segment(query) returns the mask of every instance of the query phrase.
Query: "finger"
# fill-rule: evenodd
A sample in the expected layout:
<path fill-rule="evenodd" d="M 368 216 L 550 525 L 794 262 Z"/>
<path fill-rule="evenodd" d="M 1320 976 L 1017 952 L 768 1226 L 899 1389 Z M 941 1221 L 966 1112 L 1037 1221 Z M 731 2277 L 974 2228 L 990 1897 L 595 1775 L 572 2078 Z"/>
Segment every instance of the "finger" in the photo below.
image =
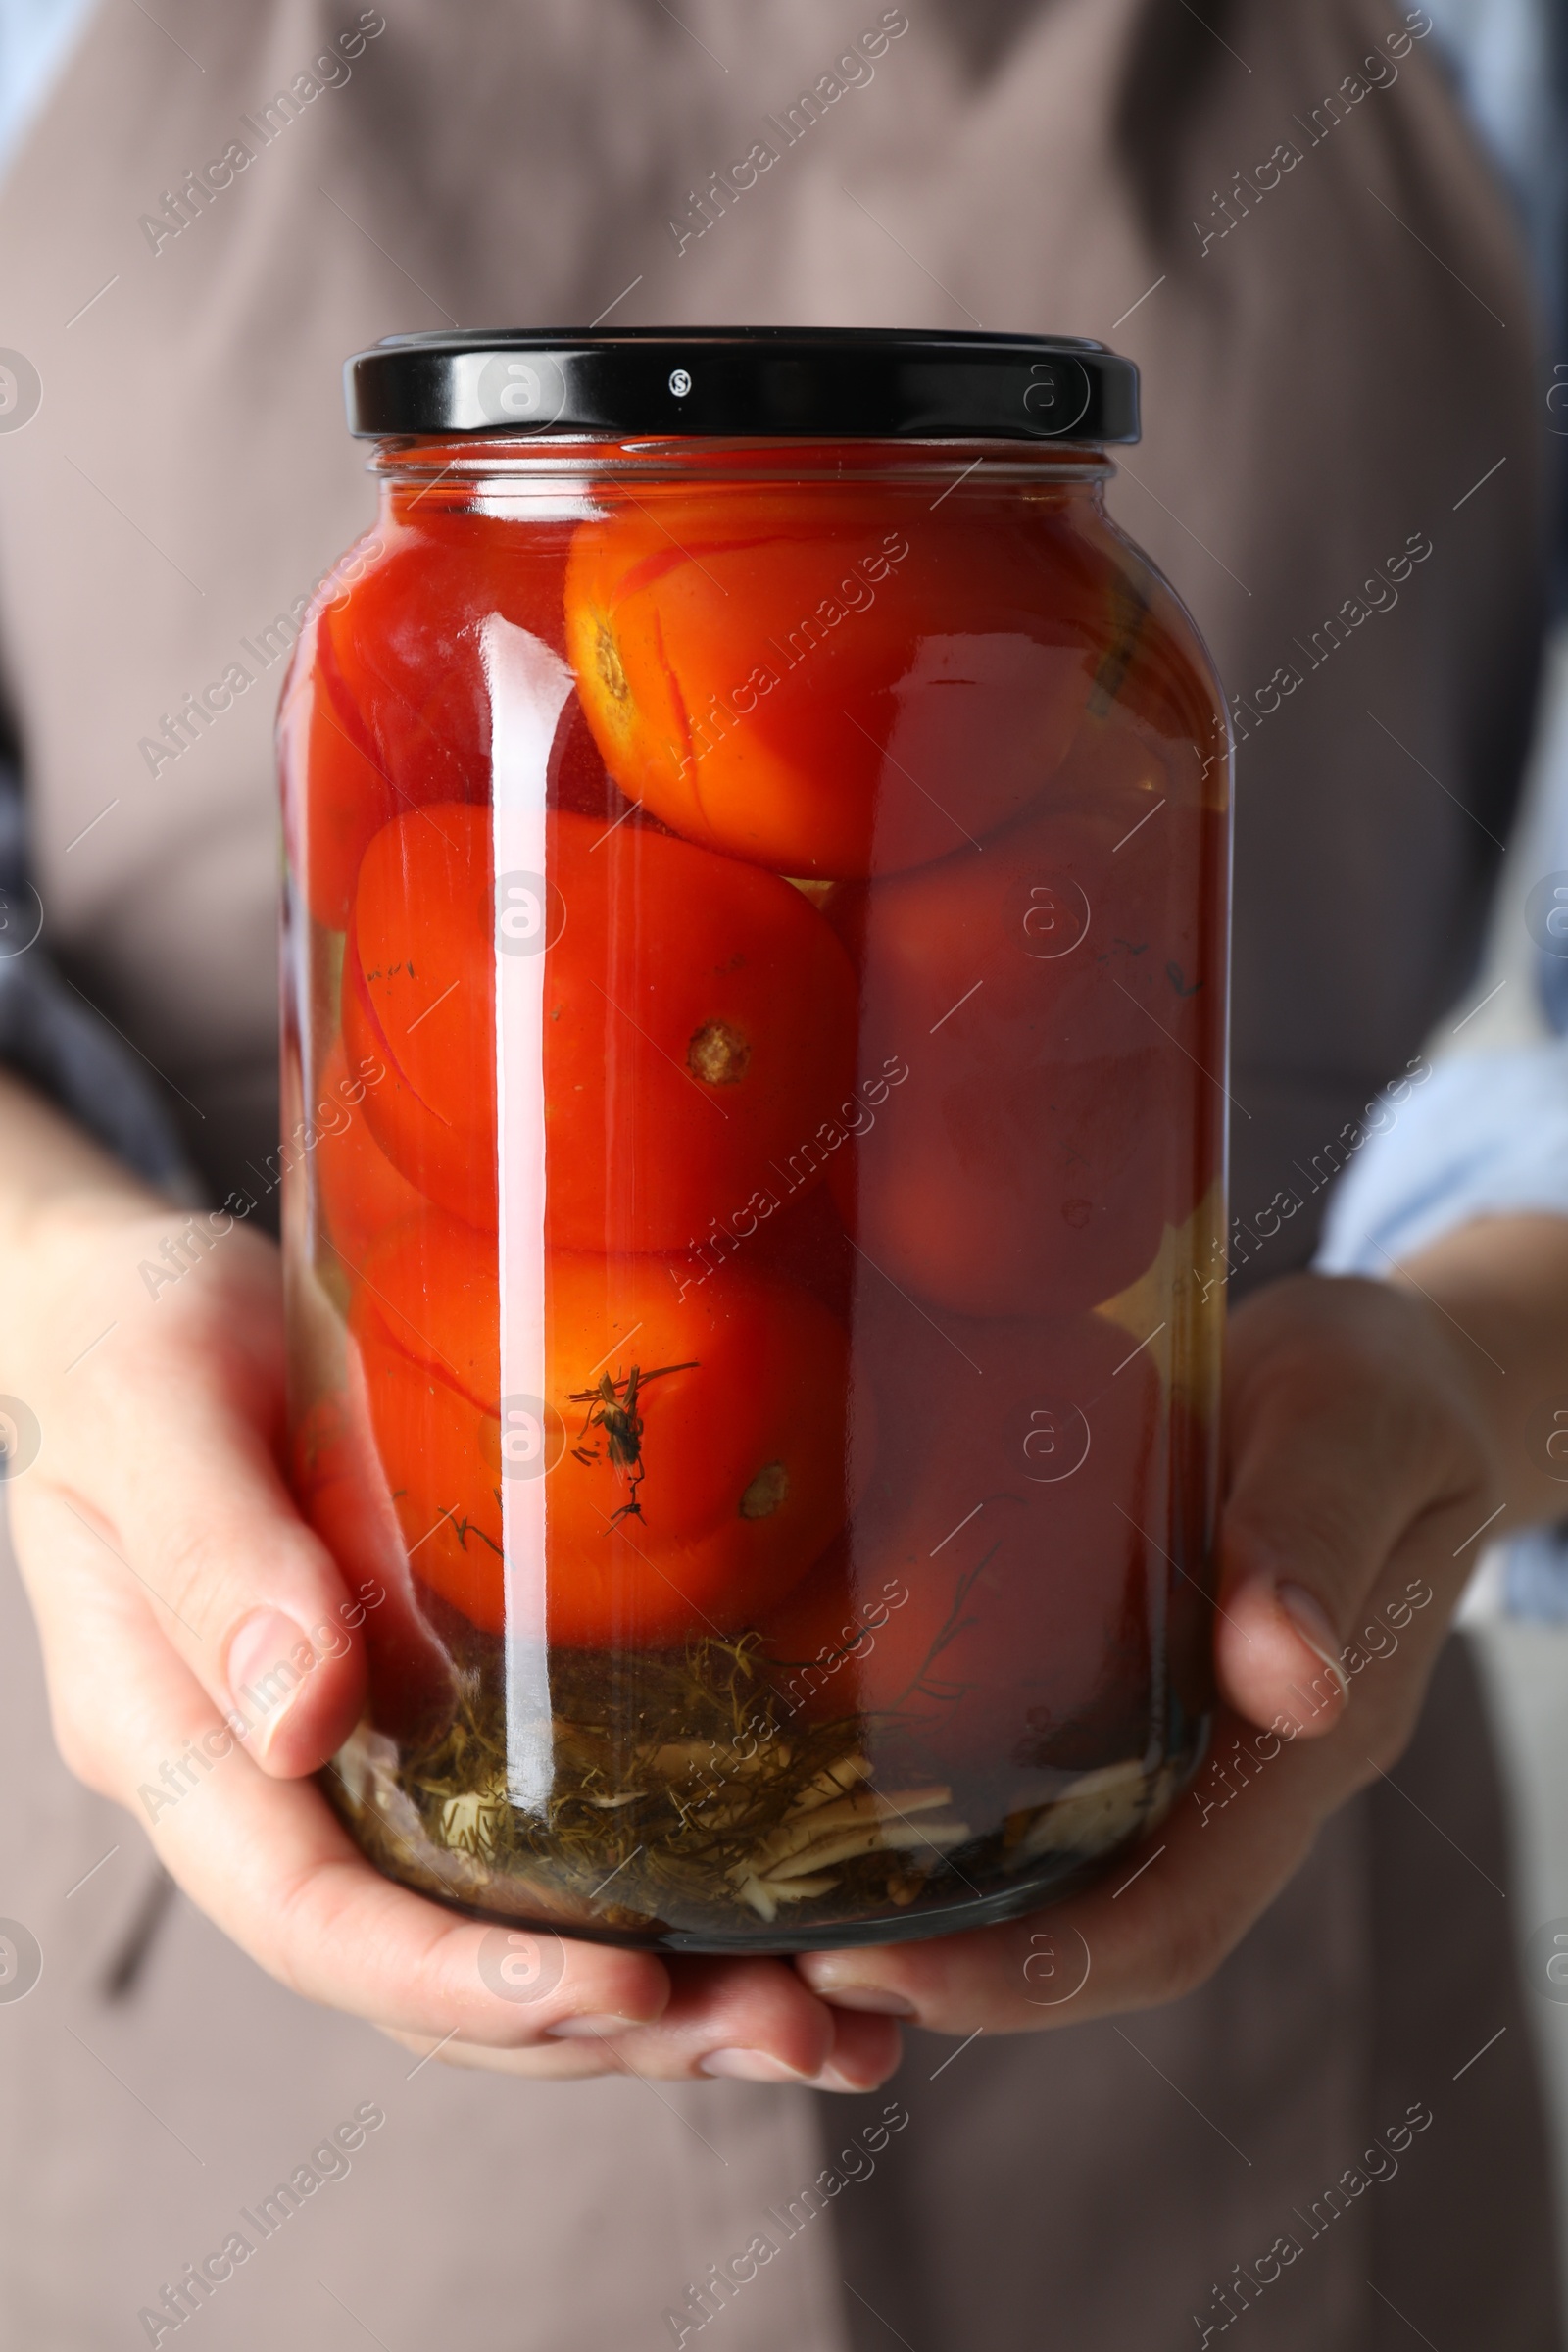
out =
<path fill-rule="evenodd" d="M 545 1936 L 536 1939 L 541 1961 L 512 1984 L 504 1968 L 507 1933 L 462 1919 L 382 1878 L 362 1856 L 314 1786 L 270 1779 L 256 1766 L 153 1623 L 153 1605 L 122 1581 L 103 1578 L 82 1535 L 60 1549 L 39 1619 L 52 1699 L 68 1758 L 143 1822 L 166 1868 L 196 1904 L 275 1978 L 307 1997 L 437 2041 L 453 2032 L 479 2048 L 508 2048 L 540 2042 L 565 2023 L 591 2017 L 602 2028 L 643 2025 L 660 2015 L 669 1995 L 668 1974 L 656 1956 Z"/>
<path fill-rule="evenodd" d="M 102 1379 L 91 1400 L 92 1453 L 79 1446 L 30 1492 L 31 1523 L 21 1549 L 35 1601 L 67 1527 L 92 1544 L 102 1567 L 151 1597 L 160 1629 L 221 1714 L 232 1715 L 251 1752 L 269 1771 L 291 1776 L 315 1769 L 339 1746 L 361 1712 L 365 1696 L 364 1600 L 350 1593 L 328 1551 L 300 1519 L 268 1447 L 272 1398 L 241 1389 L 232 1365 L 209 1367 L 182 1349 L 165 1350 L 141 1383 Z M 44 1526 L 45 1498 L 55 1501 L 56 1525 Z"/>
<path fill-rule="evenodd" d="M 1197 1988 L 1226 1957 L 1304 1858 L 1325 1814 L 1372 1772 L 1345 1744 L 1277 1740 L 1235 1802 L 1221 1805 L 1198 1789 L 1188 1793 L 1164 1825 L 1120 1860 L 1100 1887 L 1015 1922 L 922 1942 L 798 1955 L 795 1968 L 825 2001 L 895 2011 L 915 2024 L 952 2034 L 1048 2030 L 1161 2003 Z M 1226 1713 L 1216 1727 L 1216 1742 L 1260 1738 L 1240 1717 Z"/>
<path fill-rule="evenodd" d="M 412 2053 L 417 2063 L 410 2069 L 409 2080 L 425 2064 L 470 2071 L 505 2074 L 532 2081 L 582 2080 L 624 2072 L 603 2046 L 578 2040 L 548 2038 L 536 2045 L 503 2048 L 465 2040 L 461 2034 L 438 2038 L 382 2025 L 377 2029 Z"/>
<path fill-rule="evenodd" d="M 796 2031 L 798 1981 L 787 2001 L 779 2001 L 771 1960 L 745 1960 L 724 1964 L 724 1979 L 703 1978 L 688 1960 L 670 1963 L 675 1989 L 669 2008 L 656 2024 L 634 2034 L 617 2033 L 602 2020 L 578 2031 L 571 2021 L 560 2040 L 499 2052 L 471 2045 L 460 2035 L 439 2045 L 421 2037 L 393 2033 L 416 2055 L 448 2065 L 509 2072 L 532 2079 L 561 2080 L 620 2072 L 651 2081 L 692 2080 L 710 2075 L 779 2083 L 807 2083 L 821 2090 L 859 2093 L 876 2087 L 898 2069 L 901 2034 L 891 2020 L 825 2009 L 826 2026 L 803 2040 Z M 825 2043 L 826 2053 L 813 2076 L 785 2061 L 788 2049 L 807 2062 Z M 736 2034 L 749 2034 L 744 2064 L 734 2064 Z M 752 1985 L 734 1980 L 755 1976 Z"/>
<path fill-rule="evenodd" d="M 820 2089 L 850 2093 L 862 2092 L 879 2086 L 896 2073 L 903 2058 L 903 2034 L 893 2016 L 851 2012 L 848 2008 L 830 2008 L 835 2030 L 832 2050 L 814 2084 Z"/>
<path fill-rule="evenodd" d="M 1256 1725 L 1285 1720 L 1308 1738 L 1333 1730 L 1349 1694 L 1341 1652 L 1387 1559 L 1414 1525 L 1482 1492 L 1483 1467 L 1444 1388 L 1412 1360 L 1412 1317 L 1407 1302 L 1377 1285 L 1304 1278 L 1257 1300 L 1237 1318 L 1230 1392 L 1229 1476 L 1221 1526 L 1215 1658 L 1224 1694 Z"/>
<path fill-rule="evenodd" d="M 685 1956 L 671 1964 L 672 1993 L 669 2004 L 654 2028 L 603 2037 L 607 2052 L 628 2071 L 656 2079 L 703 2077 L 779 2083 L 815 2082 L 833 2057 L 837 2035 L 833 2015 L 787 1963 L 778 1959 Z M 883 2077 L 875 2064 L 863 2088 Z M 850 2050 L 851 2064 L 863 2064 L 859 2050 Z"/>

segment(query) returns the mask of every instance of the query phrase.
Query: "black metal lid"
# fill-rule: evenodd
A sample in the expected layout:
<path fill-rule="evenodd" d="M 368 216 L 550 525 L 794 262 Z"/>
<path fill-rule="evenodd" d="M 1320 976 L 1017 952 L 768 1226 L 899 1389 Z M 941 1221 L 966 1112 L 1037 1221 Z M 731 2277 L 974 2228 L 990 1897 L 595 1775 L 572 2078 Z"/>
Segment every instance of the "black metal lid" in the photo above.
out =
<path fill-rule="evenodd" d="M 1088 340 L 987 333 L 763 327 L 545 332 L 495 330 L 392 336 L 345 364 L 345 385 L 351 432 L 362 437 L 508 433 L 671 437 L 986 438 L 1131 443 L 1139 438 L 1138 376 L 1134 364 Z"/>

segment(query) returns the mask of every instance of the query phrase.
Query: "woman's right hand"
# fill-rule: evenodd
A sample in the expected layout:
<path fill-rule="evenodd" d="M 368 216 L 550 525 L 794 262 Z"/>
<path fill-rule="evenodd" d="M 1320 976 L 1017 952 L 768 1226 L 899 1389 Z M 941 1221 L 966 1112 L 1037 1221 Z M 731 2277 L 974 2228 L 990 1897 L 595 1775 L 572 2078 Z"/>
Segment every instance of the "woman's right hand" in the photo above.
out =
<path fill-rule="evenodd" d="M 0 1250 L 10 1300 L 0 1361 L 0 1389 L 24 1403 L 40 1425 L 37 1458 L 8 1482 L 14 1543 L 40 1633 L 56 1736 L 67 1763 L 89 1787 L 128 1807 L 186 1894 L 263 1966 L 301 1994 L 369 2019 L 419 2051 L 444 2043 L 442 2059 L 550 2078 L 627 2070 L 664 2080 L 718 2074 L 858 2091 L 883 2082 L 899 2060 L 896 2025 L 829 2007 L 780 1959 L 675 1959 L 564 1939 L 543 1970 L 520 1971 L 534 1997 L 505 1998 L 480 1972 L 497 1935 L 382 1879 L 360 1854 L 309 1776 L 327 1763 L 360 1715 L 367 1680 L 360 1608 L 328 1552 L 298 1515 L 277 1469 L 284 1433 L 284 1348 L 277 1250 L 244 1224 L 192 1247 L 190 1218 L 132 1184 L 20 1087 L 0 1080 L 11 1134 L 0 1175 Z M 237 1698 L 260 1675 L 283 1694 L 260 1712 Z M 238 1741 L 225 1721 L 237 1706 L 253 1720 Z"/>

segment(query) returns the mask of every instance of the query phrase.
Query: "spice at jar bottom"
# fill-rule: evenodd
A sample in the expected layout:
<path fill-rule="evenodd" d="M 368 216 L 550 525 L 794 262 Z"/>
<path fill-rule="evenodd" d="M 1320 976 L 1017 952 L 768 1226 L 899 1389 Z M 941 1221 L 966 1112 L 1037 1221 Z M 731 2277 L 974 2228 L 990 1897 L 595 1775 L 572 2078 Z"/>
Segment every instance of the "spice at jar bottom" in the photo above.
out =
<path fill-rule="evenodd" d="M 350 424 L 374 444 L 377 524 L 310 614 L 278 718 L 287 861 L 284 912 L 285 1256 L 293 1493 L 368 1609 L 369 1705 L 323 1784 L 364 1849 L 391 1877 L 472 1913 L 643 1945 L 769 1951 L 931 1935 L 1024 1911 L 1097 1874 L 1169 1807 L 1207 1737 L 1220 1321 L 1209 1265 L 1224 1234 L 1229 742 L 1223 702 L 1193 621 L 1103 508 L 1112 445 L 1137 437 L 1136 372 L 1101 346 L 978 334 L 655 332 L 397 337 L 349 364 Z"/>

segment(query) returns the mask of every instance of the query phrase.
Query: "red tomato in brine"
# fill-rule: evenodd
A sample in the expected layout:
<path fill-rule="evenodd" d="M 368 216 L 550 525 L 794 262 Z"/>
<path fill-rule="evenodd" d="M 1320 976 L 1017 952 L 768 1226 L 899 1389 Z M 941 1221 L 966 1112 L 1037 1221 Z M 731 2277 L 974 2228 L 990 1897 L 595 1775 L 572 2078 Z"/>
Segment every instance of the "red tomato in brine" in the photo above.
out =
<path fill-rule="evenodd" d="M 672 1250 L 703 1240 L 710 1221 L 738 1218 L 759 1190 L 775 1191 L 848 1095 L 854 1068 L 855 977 L 841 944 L 819 911 L 790 884 L 648 829 L 559 811 L 548 824 L 551 934 L 544 969 L 543 1078 L 549 1241 L 555 1249 Z M 387 826 L 365 858 L 345 962 L 342 1020 L 352 1051 L 380 1053 L 392 1074 L 366 1104 L 373 1133 L 392 1161 L 428 1199 L 476 1223 L 494 1222 L 495 1035 L 491 847 L 487 812 L 438 805 Z"/>
<path fill-rule="evenodd" d="M 852 1461 L 848 1345 L 844 1329 L 815 1299 L 789 1285 L 732 1268 L 678 1296 L 668 1263 L 560 1255 L 551 1262 L 548 1319 L 551 1403 L 567 1425 L 567 1446 L 547 1495 L 550 1555 L 549 1625 L 555 1640 L 596 1646 L 747 1628 L 800 1580 L 843 1523 L 867 1470 L 865 1430 Z M 622 1409 L 636 1370 L 639 1464 L 634 1472 L 618 1460 L 610 1386 Z"/>
<path fill-rule="evenodd" d="M 1121 724 L 1091 728 L 1038 807 L 985 844 L 912 872 L 835 894 L 830 910 L 858 961 L 862 981 L 861 1070 L 874 1073 L 903 1057 L 908 1072 L 877 1120 L 835 1164 L 831 1183 L 852 1233 L 878 1266 L 924 1298 L 958 1312 L 986 1315 L 1079 1313 L 1133 1283 L 1157 1253 L 1164 1225 L 1188 1215 L 1212 1176 L 1223 1129 L 1222 933 L 1211 909 L 1222 881 L 1223 819 L 1176 801 L 1169 772 L 1140 731 Z"/>
<path fill-rule="evenodd" d="M 313 917 L 328 929 L 341 930 L 346 923 L 360 861 L 370 838 L 397 811 L 398 796 L 366 740 L 365 730 L 336 683 L 319 616 L 303 639 L 277 719 L 288 860 Z"/>
<path fill-rule="evenodd" d="M 845 1102 L 855 1073 L 856 977 L 840 942 L 818 909 L 783 880 L 657 832 L 620 825 L 608 839 L 593 821 L 562 815 L 551 826 L 552 880 L 559 888 L 564 928 L 546 959 L 544 1074 L 550 1243 L 574 1250 L 673 1250 L 703 1239 L 711 1220 L 737 1220 L 758 1192 L 776 1193 L 791 1180 L 791 1164 Z"/>
<path fill-rule="evenodd" d="M 389 822 L 375 838 L 362 863 L 342 970 L 342 1022 L 345 1045 L 356 1061 L 377 1056 L 389 1074 L 365 1102 L 371 1134 L 394 1166 L 424 1198 L 477 1224 L 495 1224 L 495 1045 L 492 889 L 489 811 L 443 802 Z"/>
<path fill-rule="evenodd" d="M 303 805 L 303 822 L 291 808 L 290 848 L 313 915 L 330 928 L 345 927 L 361 858 L 371 839 L 393 816 L 433 801 L 479 801 L 488 789 L 489 709 L 479 631 L 486 605 L 484 571 L 476 571 L 473 548 L 443 535 L 402 530 L 358 578 L 316 612 L 296 662 L 280 721 L 289 802 Z"/>
<path fill-rule="evenodd" d="M 784 1692 L 808 1721 L 870 1714 L 903 1727 L 946 1762 L 1082 1767 L 1139 1753 L 1148 1732 L 1147 1526 L 1161 1524 L 1158 1379 L 1127 1332 L 1092 1317 L 1028 1323 L 950 1320 L 937 1333 L 891 1291 L 866 1296 L 854 1323 L 857 1374 L 875 1394 L 879 1440 L 874 1480 L 848 1537 L 763 1626 L 768 1653 L 782 1665 Z"/>
<path fill-rule="evenodd" d="M 1045 502 L 1022 514 L 1009 500 L 900 501 L 838 484 L 821 488 L 707 487 L 657 493 L 578 526 L 565 578 L 566 642 L 583 706 L 611 773 L 623 790 L 683 835 L 796 877 L 858 877 L 923 863 L 989 832 L 1036 797 L 1062 759 L 1107 639 L 1110 571 L 1104 556 Z"/>
<path fill-rule="evenodd" d="M 363 1108 L 368 1082 L 350 1079 L 346 1053 L 338 1036 L 322 1064 L 319 1085 L 322 1103 L 336 1114 L 332 1126 L 318 1122 L 316 1163 L 320 1202 L 330 1242 L 350 1269 L 357 1268 L 373 1239 L 418 1209 L 421 1197 L 377 1146 Z M 380 1062 L 369 1065 L 382 1074 L 374 1083 L 385 1083 L 388 1073 Z"/>
<path fill-rule="evenodd" d="M 416 801 L 463 799 L 484 789 L 488 766 L 491 710 L 481 644 L 482 622 L 493 602 L 484 539 L 471 531 L 393 531 L 381 556 L 323 615 L 322 636 L 330 673 L 358 718 L 367 742 L 393 785 Z"/>
<path fill-rule="evenodd" d="M 429 508 L 421 510 L 416 524 L 390 528 L 380 554 L 314 614 L 295 659 L 280 719 L 290 857 L 313 915 L 331 929 L 345 926 L 364 851 L 386 822 L 435 802 L 483 802 L 490 782 L 491 713 L 483 626 L 492 613 L 561 648 L 561 586 L 566 532 L 519 534 Z M 616 799 L 580 722 L 564 727 L 551 760 L 552 793 L 596 814 Z"/>
<path fill-rule="evenodd" d="M 869 1462 L 847 1463 L 848 1349 L 843 1326 L 815 1300 L 787 1283 L 731 1269 L 699 1285 L 657 1256 L 619 1260 L 559 1252 L 546 1261 L 546 1613 L 551 1640 L 584 1647 L 644 1646 L 744 1628 L 802 1577 L 844 1522 Z M 476 1624 L 492 1632 L 504 1625 L 499 1303 L 494 1243 L 461 1222 L 429 1211 L 372 1251 L 351 1319 L 367 1367 L 377 1444 L 416 1572 Z"/>
<path fill-rule="evenodd" d="M 351 1342 L 346 1392 L 319 1396 L 300 1420 L 290 1450 L 290 1484 L 303 1517 L 331 1551 L 350 1593 L 340 1612 L 343 1631 L 360 1630 L 370 1661 L 375 1727 L 401 1738 L 424 1735 L 449 1712 L 457 1686 L 451 1662 L 415 1600 L 403 1534 L 387 1489 L 370 1425 L 365 1369 Z"/>

